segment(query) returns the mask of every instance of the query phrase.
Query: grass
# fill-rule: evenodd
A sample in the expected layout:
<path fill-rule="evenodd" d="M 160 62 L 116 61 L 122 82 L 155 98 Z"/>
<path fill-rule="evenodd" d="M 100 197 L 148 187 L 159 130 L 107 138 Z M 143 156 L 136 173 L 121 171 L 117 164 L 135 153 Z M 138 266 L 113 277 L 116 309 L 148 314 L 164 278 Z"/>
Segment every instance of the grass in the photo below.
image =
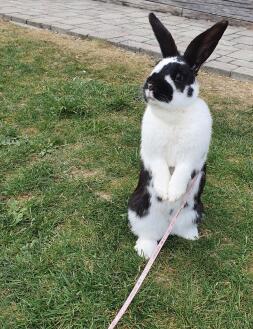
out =
<path fill-rule="evenodd" d="M 0 116 L 1 120 L 0 141 L 1 190 L 0 209 L 0 328 L 82 328 L 89 329 L 106 328 L 131 289 L 145 262 L 137 256 L 133 248 L 135 240 L 128 227 L 126 212 L 127 200 L 137 181 L 139 162 L 140 123 L 144 107 L 141 97 L 140 87 L 154 63 L 150 57 L 121 50 L 99 41 L 79 40 L 35 30 L 27 30 L 5 23 L 0 23 Z M 253 326 L 252 305 L 253 255 L 252 250 L 252 184 L 253 180 L 252 139 L 253 97 L 252 84 L 202 72 L 200 76 L 203 97 L 209 104 L 214 118 L 214 133 L 208 161 L 208 179 L 204 196 L 206 216 L 201 228 L 202 239 L 194 243 L 175 237 L 170 238 L 140 292 L 120 323 L 119 328 L 177 329 L 249 329 Z"/>

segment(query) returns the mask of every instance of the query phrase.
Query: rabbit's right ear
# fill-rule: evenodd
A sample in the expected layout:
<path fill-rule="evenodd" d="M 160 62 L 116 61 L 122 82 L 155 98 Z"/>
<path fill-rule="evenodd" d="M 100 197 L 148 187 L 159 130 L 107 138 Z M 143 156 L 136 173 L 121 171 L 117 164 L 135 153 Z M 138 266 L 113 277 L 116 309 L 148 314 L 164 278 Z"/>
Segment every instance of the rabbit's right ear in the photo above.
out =
<path fill-rule="evenodd" d="M 171 34 L 170 33 L 160 21 L 153 13 L 149 13 L 149 21 L 152 27 L 153 31 L 160 46 L 161 51 L 164 58 L 167 57 L 173 57 L 179 55 L 175 42 Z"/>
<path fill-rule="evenodd" d="M 196 74 L 203 63 L 207 60 L 214 50 L 226 29 L 228 25 L 228 21 L 222 20 L 211 27 L 204 32 L 199 35 L 194 39 L 192 41 L 187 48 L 184 54 L 184 57 L 186 61 L 190 66 L 195 73 Z"/>

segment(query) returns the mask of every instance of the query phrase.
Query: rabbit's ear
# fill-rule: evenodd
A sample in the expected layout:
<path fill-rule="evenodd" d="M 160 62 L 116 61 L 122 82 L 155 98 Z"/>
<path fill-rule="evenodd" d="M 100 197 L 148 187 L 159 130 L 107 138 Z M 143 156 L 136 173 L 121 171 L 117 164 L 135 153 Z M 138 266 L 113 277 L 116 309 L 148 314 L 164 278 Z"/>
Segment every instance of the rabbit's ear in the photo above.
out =
<path fill-rule="evenodd" d="M 199 69 L 201 65 L 205 62 L 212 53 L 216 47 L 219 41 L 226 29 L 228 25 L 228 21 L 222 20 L 214 25 L 210 28 L 196 37 L 189 45 L 184 53 L 184 57 L 186 61 L 194 71 L 196 74 Z"/>
<path fill-rule="evenodd" d="M 175 42 L 171 34 L 170 33 L 160 21 L 153 13 L 149 13 L 149 21 L 152 27 L 153 31 L 160 46 L 161 51 L 164 58 L 167 57 L 171 57 L 179 55 Z"/>

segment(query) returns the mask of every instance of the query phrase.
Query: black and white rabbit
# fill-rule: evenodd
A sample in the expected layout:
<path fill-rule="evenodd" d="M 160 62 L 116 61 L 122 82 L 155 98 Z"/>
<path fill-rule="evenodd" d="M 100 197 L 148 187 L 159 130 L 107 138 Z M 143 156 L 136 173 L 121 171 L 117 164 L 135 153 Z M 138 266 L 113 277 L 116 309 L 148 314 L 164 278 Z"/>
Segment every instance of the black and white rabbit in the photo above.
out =
<path fill-rule="evenodd" d="M 195 174 L 200 173 L 193 189 L 186 207 L 182 210 L 171 234 L 192 240 L 199 238 L 197 225 L 201 219 L 203 208 L 201 197 L 205 183 L 205 164 L 211 138 L 212 120 L 207 104 L 198 97 L 199 89 L 196 76 L 200 67 L 213 52 L 228 25 L 227 21 L 221 21 L 196 37 L 188 46 L 183 56 L 179 54 L 174 40 L 169 32 L 152 12 L 149 16 L 150 24 L 159 43 L 163 58 L 155 67 L 146 81 L 144 87 L 144 97 L 147 104 L 142 123 L 141 146 L 141 156 L 142 164 L 138 184 L 129 201 L 128 210 L 128 216 L 132 232 L 138 237 L 135 248 L 139 255 L 149 258 L 163 235 L 173 214 L 179 206 L 182 197 L 186 191 L 188 183 Z"/>

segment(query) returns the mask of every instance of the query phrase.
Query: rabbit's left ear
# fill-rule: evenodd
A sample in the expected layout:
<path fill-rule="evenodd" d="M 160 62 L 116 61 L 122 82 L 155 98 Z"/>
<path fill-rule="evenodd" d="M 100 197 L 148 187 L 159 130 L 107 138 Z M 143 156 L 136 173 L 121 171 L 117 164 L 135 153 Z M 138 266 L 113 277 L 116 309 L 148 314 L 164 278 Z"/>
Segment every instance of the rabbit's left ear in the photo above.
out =
<path fill-rule="evenodd" d="M 208 58 L 212 54 L 228 25 L 228 21 L 222 20 L 211 27 L 191 41 L 184 54 L 184 57 L 187 63 L 188 63 L 195 73 L 197 73 L 200 67 Z"/>
<path fill-rule="evenodd" d="M 171 34 L 165 27 L 157 17 L 152 13 L 150 13 L 149 16 L 149 21 L 150 23 L 157 40 L 160 46 L 161 51 L 164 58 L 167 57 L 173 57 L 179 55 L 175 42 Z"/>

